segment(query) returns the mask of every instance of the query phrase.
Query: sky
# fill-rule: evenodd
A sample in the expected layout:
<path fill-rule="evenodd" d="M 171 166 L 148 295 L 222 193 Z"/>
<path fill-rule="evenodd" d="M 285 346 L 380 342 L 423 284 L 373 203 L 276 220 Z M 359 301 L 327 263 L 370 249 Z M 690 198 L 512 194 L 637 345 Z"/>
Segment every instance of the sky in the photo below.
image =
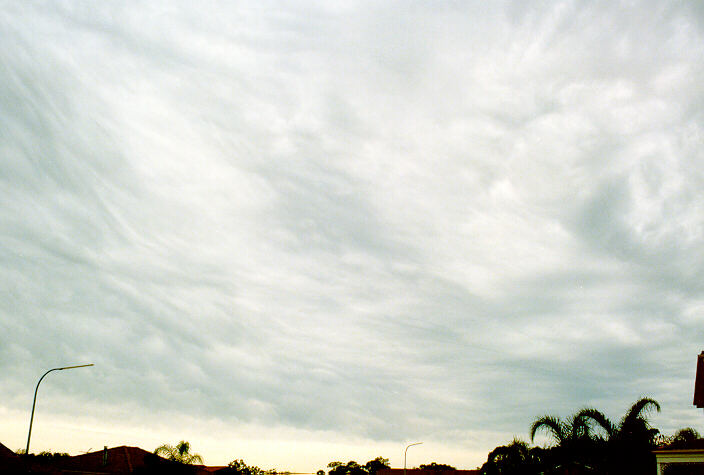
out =
<path fill-rule="evenodd" d="M 81 453 L 107 446 L 136 445 L 148 450 L 184 439 L 213 466 L 239 458 L 262 467 L 311 472 L 335 460 L 364 462 L 380 455 L 401 468 L 406 444 L 423 441 L 408 451 L 408 467 L 434 461 L 468 469 L 483 464 L 489 451 L 516 436 L 527 440 L 531 422 L 546 413 L 565 417 L 588 405 L 599 408 L 616 422 L 639 397 L 652 396 L 663 408 L 650 421 L 667 434 L 687 425 L 704 432 L 704 414 L 692 406 L 694 375 L 704 329 L 704 7 L 697 1 L 305 1 L 66 1 L 0 2 L 0 421 L 0 442 L 15 450 L 25 446 L 33 392 L 39 376 L 52 367 L 91 363 L 96 366 L 48 374 L 39 390 L 30 449 Z"/>

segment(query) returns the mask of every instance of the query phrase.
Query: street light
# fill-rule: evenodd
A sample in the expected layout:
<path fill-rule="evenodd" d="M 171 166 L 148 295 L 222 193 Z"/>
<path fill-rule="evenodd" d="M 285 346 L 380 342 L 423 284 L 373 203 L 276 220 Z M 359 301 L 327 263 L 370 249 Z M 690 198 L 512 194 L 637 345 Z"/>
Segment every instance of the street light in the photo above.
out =
<path fill-rule="evenodd" d="M 32 426 L 36 402 L 38 388 L 41 382 L 45 376 L 49 373 L 53 371 L 65 370 L 70 369 L 94 366 L 94 364 L 83 364 L 85 365 L 80 365 L 64 367 L 55 368 L 51 369 L 42 375 L 37 384 L 35 390 L 32 409 L 29 428 L 27 443 L 25 451 L 25 455 L 28 456 L 29 454 L 29 450 Z"/>
<path fill-rule="evenodd" d="M 404 453 L 404 475 L 406 475 L 406 457 L 408 448 L 415 445 L 419 445 L 423 443 L 424 442 L 416 442 L 418 443 L 413 443 L 406 446 Z"/>

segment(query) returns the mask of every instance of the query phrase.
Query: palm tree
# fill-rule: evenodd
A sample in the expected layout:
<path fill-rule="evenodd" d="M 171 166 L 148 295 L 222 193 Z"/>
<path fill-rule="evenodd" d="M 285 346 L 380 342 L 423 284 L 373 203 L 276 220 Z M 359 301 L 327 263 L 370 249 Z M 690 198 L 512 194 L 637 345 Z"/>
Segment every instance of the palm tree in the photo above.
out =
<path fill-rule="evenodd" d="M 613 434 L 610 440 L 611 452 L 611 466 L 615 468 L 614 473 L 655 473 L 656 469 L 655 462 L 655 457 L 651 450 L 656 449 L 659 430 L 650 426 L 648 416 L 651 411 L 660 411 L 660 404 L 652 398 L 642 398 L 633 404 L 629 410 L 620 421 L 617 431 Z"/>
<path fill-rule="evenodd" d="M 692 448 L 691 445 L 696 441 L 702 437 L 697 430 L 690 427 L 686 427 L 678 430 L 673 436 L 665 438 L 665 447 L 672 449 L 677 449 Z"/>
<path fill-rule="evenodd" d="M 524 441 L 514 438 L 510 444 L 503 446 L 496 447 L 488 456 L 487 461 L 481 468 L 482 475 L 500 475 L 504 474 L 523 475 L 531 475 L 541 473 L 542 469 L 542 463 L 543 449 L 539 447 L 531 447 Z"/>
<path fill-rule="evenodd" d="M 604 444 L 603 439 L 597 436 L 592 432 L 591 427 L 585 414 L 592 409 L 583 409 L 569 418 L 564 420 L 552 415 L 546 415 L 539 418 L 531 425 L 530 432 L 532 442 L 539 431 L 547 432 L 553 440 L 553 445 L 546 450 L 544 458 L 548 468 L 557 473 L 589 473 L 594 472 L 599 464 L 599 454 L 602 450 Z"/>
<path fill-rule="evenodd" d="M 576 440 L 589 434 L 589 427 L 584 420 L 576 415 L 564 421 L 558 417 L 550 415 L 546 415 L 539 418 L 531 425 L 530 432 L 531 441 L 533 441 L 537 433 L 542 430 L 548 433 L 557 445 L 562 445 L 572 440 Z"/>
<path fill-rule="evenodd" d="M 653 409 L 660 413 L 660 406 L 658 402 L 650 398 L 642 398 L 634 403 L 619 424 L 617 435 L 621 438 L 628 438 L 641 440 L 649 444 L 653 444 L 660 430 L 650 427 L 646 417 Z"/>
<path fill-rule="evenodd" d="M 601 473 L 649 473 L 655 471 L 655 462 L 652 450 L 656 445 L 656 441 L 659 431 L 651 427 L 647 419 L 647 414 L 653 410 L 660 411 L 660 406 L 658 402 L 650 398 L 642 398 L 634 403 L 618 424 L 614 425 L 603 413 L 593 408 L 583 408 L 566 421 L 554 416 L 543 416 L 532 423 L 530 435 L 532 441 L 539 430 L 545 431 L 552 437 L 554 444 L 549 450 L 553 458 L 551 464 L 555 470 L 584 472 L 597 471 Z"/>
<path fill-rule="evenodd" d="M 190 454 L 190 443 L 182 440 L 175 447 L 168 444 L 165 444 L 156 448 L 154 454 L 161 456 L 169 460 L 185 464 L 203 463 L 202 457 L 198 454 Z"/>
<path fill-rule="evenodd" d="M 604 433 L 605 437 L 600 438 L 608 440 L 617 432 L 618 428 L 599 410 L 592 408 L 584 408 L 577 413 L 575 417 L 580 419 L 585 424 L 589 427 L 589 433 L 596 437 L 600 437 L 593 430 L 593 423 Z"/>

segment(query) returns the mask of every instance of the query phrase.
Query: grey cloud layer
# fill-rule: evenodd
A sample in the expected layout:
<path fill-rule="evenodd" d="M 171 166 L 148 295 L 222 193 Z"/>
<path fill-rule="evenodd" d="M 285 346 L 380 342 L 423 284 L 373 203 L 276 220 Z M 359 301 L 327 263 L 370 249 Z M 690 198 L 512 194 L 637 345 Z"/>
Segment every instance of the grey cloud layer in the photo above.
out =
<path fill-rule="evenodd" d="M 621 5 L 616 2 L 444 5 L 402 4 L 225 6 L 207 2 L 198 11 L 172 2 L 117 7 L 65 1 L 52 9 L 13 4 L 0 17 L 0 191 L 4 204 L 0 210 L 0 331 L 10 336 L 0 347 L 0 382 L 9 389 L 8 407 L 23 408 L 28 376 L 57 363 L 96 361 L 96 372 L 74 375 L 82 384 L 56 380 L 66 399 L 149 410 L 185 411 L 232 420 L 346 431 L 376 438 L 404 438 L 422 434 L 466 436 L 468 430 L 497 430 L 524 434 L 531 419 L 546 410 L 567 411 L 591 403 L 617 414 L 645 391 L 673 409 L 689 403 L 692 359 L 700 350 L 704 205 L 702 12 L 676 3 Z M 681 413 L 664 421 L 668 427 L 691 423 Z"/>

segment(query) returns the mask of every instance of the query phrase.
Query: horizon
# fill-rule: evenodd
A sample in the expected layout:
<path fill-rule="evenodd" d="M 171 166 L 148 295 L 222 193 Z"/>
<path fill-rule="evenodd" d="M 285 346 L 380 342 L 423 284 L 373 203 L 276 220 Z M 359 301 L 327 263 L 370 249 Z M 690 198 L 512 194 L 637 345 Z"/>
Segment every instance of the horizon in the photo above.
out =
<path fill-rule="evenodd" d="M 360 454 L 370 454 L 374 452 L 375 456 L 365 455 L 358 457 L 318 455 L 317 460 L 323 460 L 328 457 L 328 462 L 315 462 L 319 465 L 308 465 L 310 466 L 320 466 L 310 471 L 296 471 L 281 465 L 266 463 L 266 453 L 272 454 L 271 448 L 257 454 L 255 449 L 255 457 L 248 457 L 246 453 L 241 453 L 230 458 L 221 455 L 228 451 L 222 449 L 224 443 L 216 444 L 211 439 L 209 445 L 220 445 L 219 456 L 216 462 L 210 462 L 207 457 L 213 456 L 212 452 L 207 456 L 201 451 L 196 448 L 190 440 L 185 440 L 191 444 L 191 453 L 198 454 L 204 457 L 202 465 L 211 466 L 227 466 L 229 462 L 237 459 L 241 459 L 249 465 L 255 465 L 265 470 L 273 469 L 280 473 L 288 473 L 292 475 L 309 473 L 314 474 L 319 470 L 329 471 L 328 463 L 335 461 L 346 463 L 349 461 L 355 461 L 363 465 L 366 462 L 380 456 L 388 459 L 390 464 L 389 468 L 403 469 L 403 458 L 401 455 L 398 459 L 394 456 L 386 457 L 387 453 L 383 453 L 379 450 L 360 446 L 356 447 L 348 442 L 338 445 L 338 447 L 343 447 L 349 450 L 353 446 L 353 453 Z M 479 468 L 486 461 L 487 451 L 476 465 L 465 466 L 457 465 L 448 461 L 447 457 L 456 457 L 455 460 L 461 460 L 468 454 L 454 454 L 442 449 L 441 444 L 431 443 L 431 451 L 425 451 L 423 456 L 419 456 L 413 453 L 414 449 L 418 452 L 427 443 L 423 441 L 423 445 L 415 446 L 408 452 L 408 469 L 414 468 L 418 469 L 420 465 L 434 462 L 446 464 L 453 466 L 458 470 L 471 470 Z M 52 453 L 61 452 L 65 452 L 72 456 L 88 453 L 93 453 L 103 451 L 100 448 L 96 449 L 92 447 L 87 450 L 85 448 L 74 451 L 67 451 L 60 448 L 44 448 L 37 449 L 31 448 L 30 453 L 37 454 L 43 451 L 47 451 Z M 113 442 L 108 448 L 114 448 L 124 446 L 131 447 L 135 447 L 154 453 L 155 448 L 165 443 L 175 445 L 177 441 L 166 441 L 156 445 L 154 449 L 135 443 L 117 443 L 115 438 L 116 432 L 103 432 L 106 434 L 111 433 Z M 547 436 L 538 434 L 532 443 L 528 435 L 528 430 L 523 438 L 519 433 L 512 437 L 528 442 L 531 446 L 540 446 L 545 447 L 553 444 Z M 657 420 L 660 413 L 656 412 L 647 414 L 647 418 L 653 427 L 658 428 Z M 329 451 L 329 444 L 321 444 L 312 441 L 311 445 L 322 447 Z M 668 436 L 673 434 L 676 430 L 666 431 L 660 430 L 661 435 Z M 16 453 L 19 449 L 15 449 L 11 446 L 0 440 L 1 443 Z M 619 414 L 616 418 L 606 414 L 614 422 L 618 421 L 623 414 Z M 276 441 L 276 445 L 280 448 L 284 447 L 287 442 Z M 49 430 L 48 438 L 57 439 L 57 435 Z M 394 444 L 385 443 L 381 445 L 392 449 Z M 260 449 L 261 440 L 253 446 Z M 510 440 L 505 440 L 498 445 L 502 445 L 510 442 Z M 149 440 L 140 437 L 131 440 Z M 281 456 L 281 454 L 275 454 L 274 459 Z M 570 414 L 563 414 L 559 417 L 566 417 Z M 436 456 L 432 454 L 446 454 L 443 456 Z M 32 440 L 32 447 L 34 447 L 34 437 Z M 684 426 L 676 428 L 677 429 L 685 428 Z M 575 408 L 575 412 L 579 408 Z M 410 462 L 413 458 L 414 462 Z"/>

